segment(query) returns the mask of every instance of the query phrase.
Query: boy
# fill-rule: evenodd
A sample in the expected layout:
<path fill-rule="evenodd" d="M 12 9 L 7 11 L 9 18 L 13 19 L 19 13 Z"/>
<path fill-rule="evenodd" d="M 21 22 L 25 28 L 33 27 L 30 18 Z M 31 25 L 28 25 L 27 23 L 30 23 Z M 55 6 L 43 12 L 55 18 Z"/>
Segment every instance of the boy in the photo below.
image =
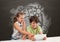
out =
<path fill-rule="evenodd" d="M 37 16 L 31 16 L 29 20 L 30 22 L 30 24 L 27 28 L 27 32 L 28 32 L 34 35 L 41 34 L 43 34 L 41 27 L 38 25 L 39 20 Z M 36 39 L 33 37 L 35 36 L 32 37 L 29 36 L 28 38 L 32 40 Z M 46 38 L 47 37 L 43 38 L 46 39 Z"/>

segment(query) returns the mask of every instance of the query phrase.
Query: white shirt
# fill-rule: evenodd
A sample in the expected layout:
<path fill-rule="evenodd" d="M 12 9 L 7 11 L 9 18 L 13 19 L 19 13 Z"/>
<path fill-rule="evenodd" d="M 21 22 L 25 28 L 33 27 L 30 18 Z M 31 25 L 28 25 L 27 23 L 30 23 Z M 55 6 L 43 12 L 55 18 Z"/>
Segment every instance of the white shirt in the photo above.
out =
<path fill-rule="evenodd" d="M 21 39 L 22 35 L 19 31 L 18 33 L 18 30 L 14 28 L 13 29 L 12 39 Z M 22 30 L 22 23 L 21 25 L 18 21 L 16 22 L 20 27 Z"/>

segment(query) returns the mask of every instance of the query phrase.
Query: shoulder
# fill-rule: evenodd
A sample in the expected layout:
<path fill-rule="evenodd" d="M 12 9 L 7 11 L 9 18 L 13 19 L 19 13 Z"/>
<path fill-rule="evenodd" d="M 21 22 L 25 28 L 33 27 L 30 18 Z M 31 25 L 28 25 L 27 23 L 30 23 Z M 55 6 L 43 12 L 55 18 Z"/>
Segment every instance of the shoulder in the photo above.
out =
<path fill-rule="evenodd" d="M 20 24 L 17 20 L 14 24 L 20 25 Z"/>
<path fill-rule="evenodd" d="M 31 25 L 27 26 L 27 30 L 31 30 L 31 26 L 29 26 Z"/>
<path fill-rule="evenodd" d="M 42 28 L 40 27 L 42 26 L 38 26 L 39 31 L 43 32 Z"/>
<path fill-rule="evenodd" d="M 38 25 L 38 28 L 40 28 L 42 27 Z"/>
<path fill-rule="evenodd" d="M 20 26 L 20 23 L 18 22 L 16 22 L 12 25 L 15 26 Z"/>
<path fill-rule="evenodd" d="M 38 29 L 41 30 L 42 30 L 41 26 L 38 25 Z"/>

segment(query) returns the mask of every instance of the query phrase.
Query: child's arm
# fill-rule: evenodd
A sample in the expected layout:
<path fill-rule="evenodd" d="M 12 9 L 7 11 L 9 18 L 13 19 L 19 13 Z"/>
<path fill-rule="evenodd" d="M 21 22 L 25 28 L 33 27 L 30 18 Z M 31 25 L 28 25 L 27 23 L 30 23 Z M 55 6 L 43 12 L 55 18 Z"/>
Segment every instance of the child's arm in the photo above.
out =
<path fill-rule="evenodd" d="M 41 27 L 39 27 L 39 32 L 40 30 L 39 34 L 43 34 L 43 31 Z M 44 40 L 48 39 L 47 38 L 46 35 L 43 39 Z"/>
<path fill-rule="evenodd" d="M 21 22 L 23 26 L 22 27 L 23 30 L 26 31 L 26 25 L 25 21 L 23 21 Z"/>
<path fill-rule="evenodd" d="M 31 35 L 31 36 L 33 35 L 25 31 L 23 31 L 17 23 L 13 23 L 15 24 L 13 25 L 15 28 L 16 29 L 21 33 L 27 35 Z"/>
<path fill-rule="evenodd" d="M 23 26 L 22 28 L 24 32 L 25 30 L 26 32 L 26 25 L 25 21 L 22 22 Z M 22 36 L 23 41 L 25 38 L 26 40 L 26 35 L 24 33 Z"/>
<path fill-rule="evenodd" d="M 29 35 L 28 34 L 28 39 L 33 40 L 34 40 L 34 34 L 33 36 Z M 28 25 L 27 29 L 27 33 L 28 32 L 32 34 L 31 31 L 30 27 Z"/>
<path fill-rule="evenodd" d="M 39 26 L 38 27 L 39 34 L 43 34 L 42 28 Z"/>

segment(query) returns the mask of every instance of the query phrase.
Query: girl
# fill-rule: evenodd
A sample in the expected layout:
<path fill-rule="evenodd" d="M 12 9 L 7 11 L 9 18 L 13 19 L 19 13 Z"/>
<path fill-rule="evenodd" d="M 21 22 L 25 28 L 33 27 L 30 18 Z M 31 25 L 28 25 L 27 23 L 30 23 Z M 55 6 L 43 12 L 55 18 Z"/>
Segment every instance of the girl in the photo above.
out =
<path fill-rule="evenodd" d="M 20 38 L 25 39 L 26 38 L 26 34 L 27 35 L 31 36 L 29 37 L 34 36 L 30 33 L 26 32 L 26 24 L 24 20 L 24 13 L 20 12 L 16 14 L 13 21 L 13 28 L 14 30 L 12 36 L 13 39 L 22 39 Z"/>

